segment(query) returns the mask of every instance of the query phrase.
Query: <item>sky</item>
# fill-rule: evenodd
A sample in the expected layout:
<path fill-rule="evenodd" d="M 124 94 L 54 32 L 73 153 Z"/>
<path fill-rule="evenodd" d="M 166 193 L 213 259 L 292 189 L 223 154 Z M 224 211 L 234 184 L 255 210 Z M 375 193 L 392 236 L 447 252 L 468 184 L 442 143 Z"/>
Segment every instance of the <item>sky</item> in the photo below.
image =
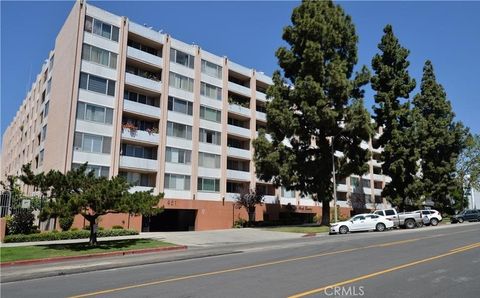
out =
<path fill-rule="evenodd" d="M 418 92 L 424 63 L 428 59 L 433 62 L 437 79 L 444 87 L 451 102 L 458 121 L 462 121 L 473 133 L 480 134 L 480 17 L 480 2 L 437 2 L 337 1 L 352 18 L 359 36 L 359 65 L 367 65 L 371 70 L 371 59 L 378 51 L 377 47 L 386 24 L 391 24 L 402 45 L 410 50 L 410 75 L 417 80 L 417 88 L 412 92 L 411 97 Z M 281 37 L 284 27 L 290 24 L 291 11 L 300 3 L 292 1 L 245 2 L 171 2 L 149 1 L 142 2 L 114 1 L 87 1 L 92 4 L 118 15 L 127 16 L 134 22 L 161 30 L 186 43 L 199 45 L 203 49 L 220 56 L 226 56 L 234 62 L 264 72 L 269 75 L 279 68 L 275 54 L 276 49 L 285 44 Z M 0 88 L 1 102 L 1 130 L 2 134 L 15 115 L 49 53 L 54 47 L 56 37 L 74 3 L 70 1 L 33 2 L 1 1 L 1 42 L 0 46 L 1 66 Z M 374 103 L 372 90 L 366 87 L 366 106 L 370 110 Z"/>

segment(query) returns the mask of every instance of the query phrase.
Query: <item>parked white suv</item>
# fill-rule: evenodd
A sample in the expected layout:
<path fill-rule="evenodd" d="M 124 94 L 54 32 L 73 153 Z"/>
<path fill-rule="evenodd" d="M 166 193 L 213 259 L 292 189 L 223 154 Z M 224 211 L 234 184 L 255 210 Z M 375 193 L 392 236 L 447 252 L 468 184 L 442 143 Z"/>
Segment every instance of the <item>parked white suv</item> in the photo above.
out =
<path fill-rule="evenodd" d="M 436 210 L 435 210 L 429 209 L 431 210 L 419 210 L 414 212 L 416 213 L 420 213 L 422 217 L 423 221 L 424 224 L 427 225 L 435 226 L 439 224 L 438 223 L 442 221 L 443 217 L 442 219 L 441 213 Z"/>

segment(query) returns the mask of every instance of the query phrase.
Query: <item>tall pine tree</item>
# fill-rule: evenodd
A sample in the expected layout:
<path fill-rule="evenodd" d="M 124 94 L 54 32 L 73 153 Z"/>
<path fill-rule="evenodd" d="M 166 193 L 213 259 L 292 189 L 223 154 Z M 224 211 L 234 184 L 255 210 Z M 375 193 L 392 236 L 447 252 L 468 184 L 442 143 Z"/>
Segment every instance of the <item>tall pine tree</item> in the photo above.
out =
<path fill-rule="evenodd" d="M 340 6 L 334 4 L 330 1 L 304 1 L 293 11 L 291 19 L 292 24 L 284 29 L 283 38 L 290 47 L 280 47 L 276 53 L 283 75 L 278 71 L 274 73 L 273 79 L 274 85 L 270 87 L 267 93 L 272 100 L 267 107 L 267 133 L 271 134 L 272 142 L 267 141 L 263 132 L 253 143 L 256 152 L 254 156 L 257 174 L 262 179 L 266 181 L 273 180 L 275 184 L 284 186 L 288 189 L 300 191 L 304 194 L 312 194 L 314 198 L 322 202 L 322 224 L 328 224 L 330 220 L 330 202 L 333 194 L 332 171 L 332 145 L 335 151 L 343 152 L 343 156 L 336 159 L 337 167 L 337 179 L 354 173 L 361 174 L 367 170 L 368 152 L 360 147 L 361 140 L 367 140 L 372 132 L 370 116 L 364 107 L 362 86 L 368 82 L 369 74 L 365 66 L 359 73 L 354 74 L 353 70 L 357 62 L 357 37 L 353 23 Z"/>
<path fill-rule="evenodd" d="M 431 62 L 427 60 L 424 66 L 420 93 L 413 98 L 416 132 L 418 135 L 418 141 L 417 146 L 420 150 L 421 177 L 421 182 L 423 193 L 425 199 L 431 198 L 436 209 L 447 211 L 452 207 L 451 194 L 455 192 L 458 185 L 455 181 L 456 162 L 459 155 L 464 147 L 468 131 L 462 123 L 453 121 L 455 116 L 443 86 L 436 81 L 433 66 Z"/>
<path fill-rule="evenodd" d="M 408 60 L 409 51 L 400 44 L 398 39 L 394 34 L 391 24 L 384 27 L 384 34 L 378 46 L 381 53 L 375 55 L 371 62 L 374 73 L 371 79 L 371 86 L 376 93 L 374 97 L 376 104 L 374 111 L 377 128 L 382 127 L 384 131 L 375 144 L 384 148 L 381 158 L 383 173 L 391 178 L 391 182 L 386 185 L 382 193 L 393 205 L 397 206 L 402 210 L 409 205 L 417 205 L 416 197 L 415 176 L 417 169 L 418 152 L 416 152 L 414 144 L 413 123 L 409 102 L 401 99 L 408 99 L 410 93 L 416 86 L 415 80 L 410 77 L 407 69 L 410 64 Z"/>

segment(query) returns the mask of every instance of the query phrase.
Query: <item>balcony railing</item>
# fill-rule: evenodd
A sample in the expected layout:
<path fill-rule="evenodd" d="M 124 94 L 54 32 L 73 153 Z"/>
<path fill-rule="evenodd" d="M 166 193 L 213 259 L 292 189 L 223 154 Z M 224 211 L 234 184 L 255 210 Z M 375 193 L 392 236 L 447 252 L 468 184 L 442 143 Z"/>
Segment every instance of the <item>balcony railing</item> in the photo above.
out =
<path fill-rule="evenodd" d="M 250 150 L 248 150 L 232 147 L 227 147 L 227 154 L 228 156 L 244 158 L 245 159 L 251 159 L 251 154 Z"/>
<path fill-rule="evenodd" d="M 120 168 L 134 169 L 138 170 L 149 171 L 156 171 L 158 167 L 158 162 L 157 160 L 141 158 L 128 156 L 120 156 Z"/>
<path fill-rule="evenodd" d="M 251 134 L 250 129 L 244 128 L 238 126 L 230 125 L 231 124 L 227 125 L 227 132 L 231 134 L 240 136 L 248 138 L 252 137 L 251 136 Z"/>
<path fill-rule="evenodd" d="M 250 181 L 251 177 L 251 173 L 249 172 L 233 170 L 227 169 L 227 179 L 238 180 L 246 181 Z"/>
<path fill-rule="evenodd" d="M 122 131 L 122 139 L 136 141 L 152 144 L 158 144 L 160 140 L 159 135 L 158 133 L 149 132 L 140 130 L 133 130 L 133 131 L 125 127 Z"/>
<path fill-rule="evenodd" d="M 156 118 L 160 118 L 161 111 L 159 107 L 157 107 L 132 101 L 128 100 L 124 100 L 124 111 L 125 111 L 148 116 Z"/>
<path fill-rule="evenodd" d="M 128 46 L 127 49 L 127 57 L 130 58 L 150 64 L 155 66 L 161 68 L 163 64 L 163 59 L 160 57 L 132 47 Z"/>
<path fill-rule="evenodd" d="M 251 89 L 247 87 L 234 83 L 229 81 L 228 84 L 228 90 L 235 92 L 242 95 L 246 96 L 250 98 L 251 94 Z"/>
<path fill-rule="evenodd" d="M 145 78 L 141 76 L 135 75 L 127 72 L 125 80 L 126 84 L 146 89 L 160 93 L 162 84 L 160 81 L 156 81 L 151 79 Z"/>

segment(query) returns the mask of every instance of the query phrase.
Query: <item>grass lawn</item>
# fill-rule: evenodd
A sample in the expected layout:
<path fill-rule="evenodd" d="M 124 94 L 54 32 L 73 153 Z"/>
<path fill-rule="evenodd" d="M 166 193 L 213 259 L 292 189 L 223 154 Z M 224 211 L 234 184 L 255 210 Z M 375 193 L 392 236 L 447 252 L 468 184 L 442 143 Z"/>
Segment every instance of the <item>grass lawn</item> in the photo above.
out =
<path fill-rule="evenodd" d="M 329 232 L 329 226 L 278 226 L 280 227 L 275 227 L 267 228 L 264 230 L 273 231 L 283 232 L 304 233 L 320 233 Z"/>
<path fill-rule="evenodd" d="M 98 246 L 94 247 L 88 246 L 88 243 L 62 244 L 50 245 L 24 246 L 18 247 L 1 247 L 1 262 L 7 262 L 20 260 L 24 260 L 45 258 L 65 256 L 69 256 L 84 255 L 117 251 L 162 247 L 167 246 L 172 246 L 175 244 L 148 239 L 133 239 L 129 240 L 107 241 L 99 242 Z"/>

